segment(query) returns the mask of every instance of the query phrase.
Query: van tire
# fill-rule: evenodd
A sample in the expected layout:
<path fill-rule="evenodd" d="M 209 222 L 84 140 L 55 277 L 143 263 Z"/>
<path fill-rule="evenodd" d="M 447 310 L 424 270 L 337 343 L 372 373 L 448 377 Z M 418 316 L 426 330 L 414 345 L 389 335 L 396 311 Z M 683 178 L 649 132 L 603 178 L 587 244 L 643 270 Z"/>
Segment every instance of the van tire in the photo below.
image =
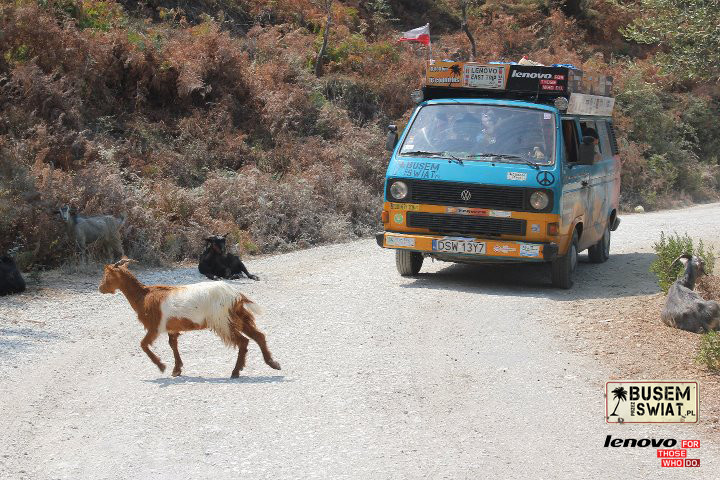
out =
<path fill-rule="evenodd" d="M 573 236 L 566 255 L 558 258 L 551 263 L 552 276 L 552 285 L 557 288 L 566 289 L 570 289 L 573 284 L 573 278 L 578 260 L 578 238 L 577 231 L 573 231 Z"/>
<path fill-rule="evenodd" d="M 401 276 L 414 276 L 418 274 L 423 263 L 423 256 L 419 253 L 406 250 L 398 249 L 395 250 L 396 256 L 396 266 L 398 271 Z"/>
<path fill-rule="evenodd" d="M 609 259 L 610 244 L 611 238 L 610 223 L 608 219 L 603 236 L 595 245 L 589 247 L 588 252 L 589 258 L 592 263 L 603 263 Z"/>

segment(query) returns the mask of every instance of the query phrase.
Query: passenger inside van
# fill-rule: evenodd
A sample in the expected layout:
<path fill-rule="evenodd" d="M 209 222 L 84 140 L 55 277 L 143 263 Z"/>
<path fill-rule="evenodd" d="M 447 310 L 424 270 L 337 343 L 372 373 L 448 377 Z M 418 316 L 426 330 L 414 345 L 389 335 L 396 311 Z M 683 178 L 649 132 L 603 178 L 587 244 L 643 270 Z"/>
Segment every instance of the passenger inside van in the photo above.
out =
<path fill-rule="evenodd" d="M 593 138 L 593 142 L 595 154 L 595 161 L 598 161 L 600 157 L 599 136 L 595 128 L 593 128 L 581 123 L 583 137 L 589 136 Z"/>
<path fill-rule="evenodd" d="M 596 130 L 594 128 L 590 127 L 583 127 L 583 136 L 590 136 L 594 138 L 594 143 L 596 146 L 599 142 L 599 137 Z"/>

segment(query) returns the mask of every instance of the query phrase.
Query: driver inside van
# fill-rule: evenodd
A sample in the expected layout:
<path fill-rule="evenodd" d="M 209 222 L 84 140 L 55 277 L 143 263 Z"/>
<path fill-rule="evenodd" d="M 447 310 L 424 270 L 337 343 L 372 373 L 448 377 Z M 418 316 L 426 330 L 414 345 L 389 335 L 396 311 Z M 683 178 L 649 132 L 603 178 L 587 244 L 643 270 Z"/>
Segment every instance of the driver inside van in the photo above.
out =
<path fill-rule="evenodd" d="M 475 150 L 478 139 L 479 122 L 477 117 L 467 112 L 463 112 L 453 116 L 450 121 L 450 127 L 448 130 L 447 140 L 449 148 L 456 152 L 471 152 Z"/>
<path fill-rule="evenodd" d="M 462 152 L 470 154 L 484 152 L 493 147 L 496 142 L 495 131 L 495 117 L 491 109 L 485 109 L 477 115 L 477 109 L 473 107 L 452 116 L 448 123 L 449 125 L 442 139 L 449 149 L 457 153 Z"/>

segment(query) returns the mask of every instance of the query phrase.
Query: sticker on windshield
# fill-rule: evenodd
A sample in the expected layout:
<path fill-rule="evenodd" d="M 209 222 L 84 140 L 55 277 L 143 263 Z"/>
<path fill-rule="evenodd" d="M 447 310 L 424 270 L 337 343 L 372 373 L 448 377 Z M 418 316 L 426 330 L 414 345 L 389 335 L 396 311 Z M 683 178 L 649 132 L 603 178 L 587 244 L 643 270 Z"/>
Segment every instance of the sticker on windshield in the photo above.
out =
<path fill-rule="evenodd" d="M 548 120 L 552 118 L 551 114 L 549 113 L 544 113 L 543 119 Z"/>
<path fill-rule="evenodd" d="M 414 148 L 414 144 L 405 144 L 403 147 L 403 151 L 408 150 L 410 150 Z"/>
<path fill-rule="evenodd" d="M 521 172 L 508 172 L 507 175 L 507 180 L 516 181 L 523 181 L 527 180 L 527 173 Z"/>

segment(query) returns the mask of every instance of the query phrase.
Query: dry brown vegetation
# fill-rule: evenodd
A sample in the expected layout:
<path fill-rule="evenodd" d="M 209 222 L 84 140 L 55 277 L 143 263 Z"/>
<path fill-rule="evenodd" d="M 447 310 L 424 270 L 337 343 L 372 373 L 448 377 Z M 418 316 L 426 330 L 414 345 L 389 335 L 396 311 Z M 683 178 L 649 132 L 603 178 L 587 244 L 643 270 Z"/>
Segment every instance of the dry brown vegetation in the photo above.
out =
<path fill-rule="evenodd" d="M 415 46 L 395 43 L 399 31 L 431 22 L 435 57 L 465 59 L 469 48 L 453 1 L 335 1 L 329 46 L 321 78 L 314 77 L 312 66 L 326 18 L 319 4 L 310 0 L 203 0 L 198 2 L 110 0 L 0 0 L 0 251 L 15 248 L 22 268 L 58 265 L 71 251 L 56 210 L 68 202 L 81 212 L 125 214 L 129 219 L 123 233 L 127 253 L 143 261 L 158 263 L 196 257 L 204 233 L 229 231 L 241 252 L 256 253 L 296 248 L 368 235 L 379 227 L 380 194 L 387 157 L 383 150 L 385 124 L 407 120 L 412 107 L 408 93 L 419 84 L 425 52 Z M 546 63 L 562 62 L 613 74 L 617 80 L 619 130 L 624 154 L 623 204 L 643 203 L 650 208 L 668 205 L 674 197 L 698 201 L 715 198 L 720 177 L 716 167 L 717 87 L 675 82 L 652 67 L 652 49 L 625 42 L 618 30 L 629 16 L 615 2 L 596 0 L 579 13 L 553 8 L 554 2 L 486 2 L 471 9 L 469 23 L 478 43 L 478 60 L 517 60 L 522 54 Z"/>

